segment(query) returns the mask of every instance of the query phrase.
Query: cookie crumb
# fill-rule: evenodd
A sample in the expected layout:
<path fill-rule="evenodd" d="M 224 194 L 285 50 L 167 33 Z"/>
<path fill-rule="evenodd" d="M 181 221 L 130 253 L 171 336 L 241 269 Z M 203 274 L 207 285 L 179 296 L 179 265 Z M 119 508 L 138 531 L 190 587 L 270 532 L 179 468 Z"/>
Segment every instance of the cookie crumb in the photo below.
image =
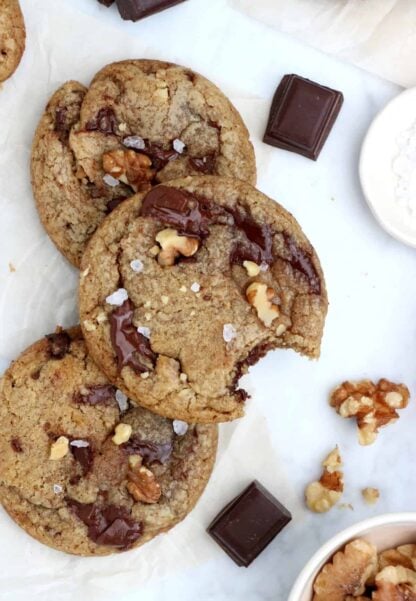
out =
<path fill-rule="evenodd" d="M 166 305 L 169 303 L 169 297 L 164 295 L 162 295 L 161 298 L 162 303 Z"/>
<path fill-rule="evenodd" d="M 130 266 L 133 271 L 137 273 L 141 273 L 143 271 L 144 267 L 144 266 L 143 262 L 139 259 L 134 259 L 136 260 L 131 261 Z"/>
<path fill-rule="evenodd" d="M 197 293 L 200 291 L 201 287 L 199 283 L 195 282 L 191 285 L 190 289 L 192 292 Z"/>
<path fill-rule="evenodd" d="M 142 334 L 142 335 L 148 339 L 150 339 L 151 333 L 151 329 L 145 326 L 139 326 L 137 329 L 138 333 Z"/>
<path fill-rule="evenodd" d="M 187 288 L 183 285 L 184 286 L 181 286 L 179 290 L 181 291 L 179 292 L 185 293 L 187 292 Z"/>
<path fill-rule="evenodd" d="M 88 266 L 82 273 L 81 271 L 80 277 L 83 279 L 88 276 L 88 275 L 90 271 L 90 266 Z"/>
<path fill-rule="evenodd" d="M 49 459 L 54 461 L 59 460 L 65 457 L 69 450 L 69 439 L 64 436 L 60 436 L 51 446 Z"/>
<path fill-rule="evenodd" d="M 9 262 L 8 266 L 9 268 L 10 273 L 12 273 L 16 272 L 16 269 L 14 265 L 12 264 L 14 263 Z"/>
<path fill-rule="evenodd" d="M 152 314 L 150 313 L 146 313 L 145 315 L 145 319 L 148 321 L 150 321 L 152 318 Z"/>
<path fill-rule="evenodd" d="M 378 501 L 380 497 L 380 492 L 377 488 L 368 487 L 362 490 L 362 495 L 364 500 L 366 504 L 371 505 L 375 505 Z"/>
<path fill-rule="evenodd" d="M 173 420 L 172 425 L 174 431 L 176 435 L 180 436 L 184 436 L 188 430 L 189 425 L 185 422 L 180 420 Z"/>
<path fill-rule="evenodd" d="M 84 327 L 86 331 L 91 332 L 96 330 L 96 326 L 94 322 L 91 320 L 84 320 L 83 323 Z"/>
<path fill-rule="evenodd" d="M 183 373 L 181 373 L 179 377 L 180 381 L 184 383 L 187 382 L 188 379 L 187 374 Z"/>
<path fill-rule="evenodd" d="M 129 406 L 128 398 L 121 390 L 117 389 L 115 395 L 116 400 L 119 406 L 120 412 L 126 412 Z"/>
<path fill-rule="evenodd" d="M 350 503 L 342 503 L 338 505 L 338 509 L 343 510 L 347 509 L 353 511 L 354 511 L 354 508 L 352 504 Z"/>
<path fill-rule="evenodd" d="M 235 337 L 236 339 L 237 333 L 235 327 L 231 324 L 224 324 L 223 329 L 223 338 L 226 343 L 231 342 Z"/>
<path fill-rule="evenodd" d="M 118 446 L 125 443 L 130 439 L 132 432 L 132 426 L 129 424 L 120 423 L 116 426 L 114 435 L 111 440 Z"/>
<path fill-rule="evenodd" d="M 145 372 L 141 373 L 141 378 L 144 379 L 148 379 L 150 375 L 150 373 L 148 372 Z"/>
<path fill-rule="evenodd" d="M 106 297 L 106 303 L 116 306 L 121 306 L 129 298 L 126 289 L 122 288 L 120 288 L 110 295 Z"/>
<path fill-rule="evenodd" d="M 107 320 L 107 315 L 103 312 L 100 312 L 96 318 L 96 321 L 100 324 L 106 322 Z"/>

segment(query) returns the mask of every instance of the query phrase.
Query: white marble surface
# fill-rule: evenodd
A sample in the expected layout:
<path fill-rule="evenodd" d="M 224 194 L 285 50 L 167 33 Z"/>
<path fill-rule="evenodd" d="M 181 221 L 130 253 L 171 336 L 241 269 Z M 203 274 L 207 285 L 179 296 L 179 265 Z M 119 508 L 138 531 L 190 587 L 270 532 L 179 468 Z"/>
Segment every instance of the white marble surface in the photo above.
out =
<path fill-rule="evenodd" d="M 314 551 L 335 532 L 363 518 L 383 512 L 414 509 L 416 481 L 413 459 L 416 419 L 414 401 L 397 424 L 382 432 L 374 447 L 359 448 L 353 424 L 342 421 L 326 404 L 330 388 L 345 378 L 384 377 L 405 381 L 415 394 L 416 327 L 414 318 L 416 307 L 415 251 L 398 243 L 378 228 L 365 203 L 358 183 L 357 166 L 360 145 L 368 125 L 381 107 L 398 92 L 400 88 L 303 46 L 234 11 L 226 0 L 191 0 L 171 10 L 135 25 L 119 21 L 115 11 L 98 6 L 95 0 L 21 0 L 28 17 L 29 47 L 19 72 L 1 91 L 0 116 L 3 132 L 0 136 L 0 367 L 4 367 L 26 344 L 52 328 L 57 315 L 64 324 L 76 320 L 76 274 L 57 254 L 40 227 L 32 204 L 27 164 L 33 128 L 48 94 L 64 79 L 76 77 L 86 82 L 99 67 L 110 60 L 131 55 L 163 58 L 187 64 L 214 80 L 237 104 L 250 129 L 259 162 L 258 186 L 293 212 L 316 247 L 326 275 L 331 302 L 320 361 L 314 364 L 289 352 L 273 352 L 251 370 L 248 385 L 253 394 L 252 407 L 267 426 L 272 445 L 258 469 L 265 473 L 274 493 L 295 512 L 294 520 L 249 569 L 238 568 L 213 543 L 207 556 L 161 579 L 155 573 L 149 583 L 118 595 L 116 585 L 113 596 L 120 601 L 238 601 L 284 601 L 299 570 Z M 344 91 L 345 105 L 318 163 L 262 144 L 261 140 L 272 95 L 282 75 L 293 71 Z M 338 442 L 345 461 L 346 491 L 344 501 L 353 503 L 354 511 L 337 508 L 325 516 L 310 515 L 301 504 L 305 483 L 319 475 L 320 460 Z M 98 599 L 104 585 L 95 569 L 77 584 L 77 595 L 72 597 L 64 587 L 45 588 L 43 600 Z M 22 558 L 19 584 L 0 589 L 1 601 L 26 599 L 36 577 L 25 572 L 25 565 L 41 553 L 35 542 Z M 240 449 L 232 449 L 245 468 L 244 481 L 257 477 L 257 466 L 249 459 L 264 433 L 253 426 Z M 373 485 L 381 489 L 381 502 L 374 508 L 365 507 L 360 498 L 360 488 Z M 230 490 L 239 490 L 242 478 L 231 471 L 224 475 Z M 152 557 L 142 552 L 136 569 L 151 572 Z M 216 494 L 211 516 L 228 500 L 225 488 Z M 77 21 L 89 20 L 92 26 L 88 37 L 77 35 Z M 8 145 L 19 123 L 19 144 Z M 202 522 L 195 530 L 195 540 L 205 537 Z M 36 11 L 42 12 L 41 32 L 35 28 Z M 243 423 L 222 428 L 225 437 L 235 428 L 244 428 Z M 39 310 L 32 312 L 28 299 L 37 297 Z M 2 545 L 6 550 L 1 568 L 7 570 L 7 544 L 2 536 Z M 43 72 L 30 77 L 39 61 Z M 8 262 L 14 263 L 18 271 L 9 274 Z M 41 33 L 44 42 L 37 46 L 33 40 Z M 56 60 L 64 52 L 66 61 Z M 192 553 L 192 536 L 187 551 Z M 226 465 L 221 459 L 217 470 Z"/>

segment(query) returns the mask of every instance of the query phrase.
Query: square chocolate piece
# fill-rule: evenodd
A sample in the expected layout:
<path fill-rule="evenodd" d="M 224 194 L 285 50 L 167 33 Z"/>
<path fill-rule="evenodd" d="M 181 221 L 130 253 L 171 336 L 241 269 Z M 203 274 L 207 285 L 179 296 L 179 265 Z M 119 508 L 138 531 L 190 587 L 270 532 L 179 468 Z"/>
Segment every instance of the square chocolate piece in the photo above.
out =
<path fill-rule="evenodd" d="M 125 20 L 137 21 L 143 18 L 173 6 L 186 0 L 116 0 L 116 3 L 121 16 Z"/>
<path fill-rule="evenodd" d="M 207 531 L 211 536 L 234 561 L 237 565 L 248 567 L 257 557 L 292 519 L 291 515 L 285 507 L 258 482 L 254 481 L 238 496 L 227 505 L 218 515 L 210 525 Z"/>
<path fill-rule="evenodd" d="M 265 143 L 303 155 L 313 160 L 317 159 L 338 115 L 343 103 L 343 96 L 341 92 L 337 91 L 296 75 L 292 74 L 284 76 L 278 87 L 273 100 L 268 124 L 264 138 Z"/>

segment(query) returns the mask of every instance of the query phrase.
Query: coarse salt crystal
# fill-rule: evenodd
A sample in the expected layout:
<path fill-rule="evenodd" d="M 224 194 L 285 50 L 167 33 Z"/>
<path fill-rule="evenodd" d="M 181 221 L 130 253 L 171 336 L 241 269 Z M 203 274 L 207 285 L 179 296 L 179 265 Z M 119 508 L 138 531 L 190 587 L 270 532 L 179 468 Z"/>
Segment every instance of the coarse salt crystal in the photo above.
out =
<path fill-rule="evenodd" d="M 78 448 L 85 448 L 90 446 L 90 443 L 87 441 L 79 439 L 75 440 L 72 440 L 70 443 L 71 446 Z"/>
<path fill-rule="evenodd" d="M 106 302 L 111 305 L 120 306 L 127 300 L 128 300 L 128 294 L 125 288 L 120 288 L 106 298 Z"/>
<path fill-rule="evenodd" d="M 225 342 L 230 342 L 236 337 L 237 333 L 235 327 L 231 324 L 224 324 L 223 329 L 223 337 Z"/>
<path fill-rule="evenodd" d="M 54 484 L 53 487 L 53 491 L 55 494 L 59 494 L 63 492 L 63 488 L 62 486 L 58 484 Z"/>
<path fill-rule="evenodd" d="M 130 266 L 133 271 L 137 273 L 143 272 L 144 266 L 143 262 L 139 259 L 134 259 L 136 260 L 131 261 Z"/>
<path fill-rule="evenodd" d="M 146 146 L 144 139 L 139 136 L 128 136 L 127 137 L 123 139 L 123 145 L 127 147 L 128 148 L 132 148 L 138 150 L 145 150 Z"/>
<path fill-rule="evenodd" d="M 176 435 L 181 436 L 185 435 L 187 432 L 189 427 L 187 423 L 183 421 L 179 420 L 174 420 L 172 424 L 173 428 L 174 431 Z"/>
<path fill-rule="evenodd" d="M 195 282 L 191 285 L 190 289 L 192 292 L 197 293 L 200 291 L 201 287 L 199 283 Z"/>
<path fill-rule="evenodd" d="M 111 187 L 115 187 L 119 185 L 120 181 L 109 174 L 105 174 L 107 175 L 104 175 L 103 180 L 105 184 Z"/>
<path fill-rule="evenodd" d="M 184 142 L 179 139 L 175 139 L 173 142 L 173 149 L 180 154 L 182 154 L 186 146 Z"/>
<path fill-rule="evenodd" d="M 264 262 L 261 262 L 260 266 L 260 270 L 261 272 L 265 272 L 268 271 L 269 267 L 269 266 L 266 262 L 262 261 Z"/>
<path fill-rule="evenodd" d="M 145 337 L 149 339 L 150 339 L 151 332 L 150 328 L 149 328 L 145 326 L 139 326 L 137 329 L 138 333 L 142 334 Z"/>
<path fill-rule="evenodd" d="M 128 398 L 121 390 L 117 389 L 115 395 L 116 400 L 119 406 L 120 411 L 123 412 L 127 410 L 129 406 Z"/>

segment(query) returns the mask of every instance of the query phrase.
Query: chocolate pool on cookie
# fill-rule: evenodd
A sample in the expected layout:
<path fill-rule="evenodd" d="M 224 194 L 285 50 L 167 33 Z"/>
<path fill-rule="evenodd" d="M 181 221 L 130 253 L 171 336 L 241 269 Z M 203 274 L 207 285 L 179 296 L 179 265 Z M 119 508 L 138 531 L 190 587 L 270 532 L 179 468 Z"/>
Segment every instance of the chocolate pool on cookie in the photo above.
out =
<path fill-rule="evenodd" d="M 81 323 L 91 355 L 113 383 L 138 404 L 169 418 L 195 423 L 228 421 L 243 415 L 247 394 L 239 385 L 239 378 L 270 349 L 291 348 L 311 358 L 318 358 L 327 307 L 325 282 L 317 255 L 295 220 L 285 209 L 246 183 L 232 179 L 206 176 L 180 179 L 138 194 L 121 205 L 101 226 L 90 240 L 81 265 L 80 300 Z"/>
<path fill-rule="evenodd" d="M 135 193 L 149 190 L 156 184 L 187 175 L 210 174 L 239 178 L 254 184 L 256 179 L 255 157 L 248 132 L 239 114 L 230 102 L 214 84 L 191 70 L 169 63 L 150 60 L 129 60 L 108 65 L 97 74 L 88 88 L 75 81 L 68 82 L 59 88 L 49 102 L 37 128 L 32 151 L 32 185 L 40 217 L 46 230 L 60 251 L 77 267 L 88 240 L 103 219 L 125 200 Z"/>
<path fill-rule="evenodd" d="M 218 429 L 214 426 L 196 426 L 170 421 L 140 408 L 131 406 L 126 395 L 110 384 L 88 354 L 79 327 L 44 338 L 31 346 L 13 363 L 0 382 L 0 502 L 15 522 L 38 541 L 59 550 L 78 555 L 104 555 L 137 547 L 171 528 L 190 512 L 205 488 L 215 460 Z"/>

